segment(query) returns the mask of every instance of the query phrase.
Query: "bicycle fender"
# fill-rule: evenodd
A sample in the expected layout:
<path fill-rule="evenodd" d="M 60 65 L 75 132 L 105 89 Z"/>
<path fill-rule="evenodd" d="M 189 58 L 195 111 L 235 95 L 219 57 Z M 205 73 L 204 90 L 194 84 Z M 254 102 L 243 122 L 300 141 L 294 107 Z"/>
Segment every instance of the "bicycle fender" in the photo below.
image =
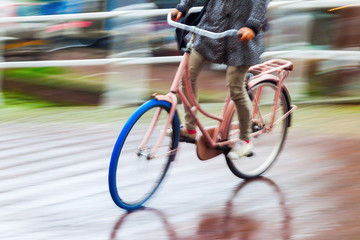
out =
<path fill-rule="evenodd" d="M 251 88 L 260 82 L 265 81 L 263 80 L 268 80 L 273 81 L 277 83 L 280 81 L 279 77 L 276 76 L 272 74 L 266 74 L 264 75 L 263 75 L 259 77 L 255 76 L 251 79 L 250 80 L 248 83 L 248 87 Z"/>
<path fill-rule="evenodd" d="M 248 82 L 248 88 L 252 88 L 253 87 L 260 82 L 265 81 L 270 81 L 275 83 L 278 84 L 280 80 L 279 77 L 276 76 L 272 74 L 266 74 L 257 78 L 256 76 Z M 289 91 L 285 85 L 286 84 L 282 84 L 282 90 L 286 98 L 288 105 L 288 109 L 292 108 L 291 107 L 291 98 L 289 92 Z M 292 123 L 292 114 L 290 114 L 289 117 L 289 123 L 288 127 L 290 127 Z"/>

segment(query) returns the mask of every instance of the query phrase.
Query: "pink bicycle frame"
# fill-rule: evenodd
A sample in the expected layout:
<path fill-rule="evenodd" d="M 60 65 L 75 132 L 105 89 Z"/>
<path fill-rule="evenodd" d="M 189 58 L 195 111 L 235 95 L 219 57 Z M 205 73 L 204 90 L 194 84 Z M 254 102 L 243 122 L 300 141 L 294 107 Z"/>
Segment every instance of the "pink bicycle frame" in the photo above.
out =
<path fill-rule="evenodd" d="M 190 53 L 186 52 L 183 57 L 175 76 L 169 93 L 165 95 L 155 95 L 154 97 L 158 100 L 162 100 L 171 103 L 171 107 L 167 121 L 161 134 L 157 142 L 150 155 L 150 158 L 155 157 L 156 152 L 165 136 L 167 130 L 170 126 L 177 108 L 177 104 L 178 104 L 176 95 L 178 95 L 183 104 L 185 109 L 189 112 L 202 133 L 209 148 L 214 148 L 233 144 L 236 139 L 224 141 L 227 138 L 228 128 L 235 109 L 234 104 L 228 96 L 226 99 L 225 104 L 220 117 L 216 116 L 205 111 L 200 105 L 194 96 L 189 79 L 189 59 Z M 275 119 L 279 97 L 281 92 L 285 86 L 282 84 L 292 69 L 292 63 L 288 61 L 275 59 L 254 66 L 249 69 L 249 72 L 258 72 L 258 74 L 248 83 L 250 88 L 261 81 L 268 79 L 276 81 L 278 86 L 275 96 L 275 101 L 273 105 L 272 115 L 270 124 L 268 128 L 256 133 L 256 134 L 260 134 L 266 131 L 271 131 L 272 126 L 290 115 L 296 108 L 296 106 L 292 105 L 290 110 L 275 122 Z M 211 136 L 202 124 L 196 115 L 197 110 L 205 116 L 219 122 Z M 148 132 L 144 138 L 142 143 L 139 148 L 143 147 L 147 141 L 154 127 L 160 113 L 160 108 L 155 116 Z M 261 88 L 256 93 L 254 101 L 254 107 L 253 116 L 257 115 L 261 116 L 260 109 L 258 109 L 257 104 L 261 94 Z M 184 80 L 187 82 L 185 84 L 189 99 L 185 95 L 179 88 L 180 82 L 185 74 Z M 276 72 L 278 76 L 272 74 Z"/>
<path fill-rule="evenodd" d="M 277 84 L 277 89 L 275 95 L 273 106 L 272 114 L 270 123 L 267 128 L 263 129 L 263 131 L 271 132 L 273 126 L 287 117 L 295 110 L 297 109 L 297 106 L 293 105 L 290 106 L 290 110 L 284 114 L 278 119 L 275 121 L 279 99 L 281 93 L 285 87 L 284 82 L 285 78 L 289 75 L 289 71 L 293 71 L 293 64 L 289 61 L 284 60 L 280 59 L 273 59 L 257 65 L 251 67 L 248 71 L 257 74 L 248 85 L 250 89 L 255 85 L 262 81 L 267 80 L 274 80 Z M 252 118 L 255 118 L 256 115 L 261 117 L 260 109 L 258 107 L 258 102 L 261 95 L 262 88 L 259 88 L 256 93 L 254 100 L 254 108 Z M 261 120 L 261 124 L 264 123 L 262 118 Z M 257 133 L 261 135 L 261 132 Z"/>
<path fill-rule="evenodd" d="M 219 146 L 228 144 L 234 140 L 218 143 L 218 136 L 223 136 L 226 131 L 226 126 L 223 124 L 225 119 L 227 119 L 231 117 L 234 110 L 234 105 L 232 101 L 227 97 L 224 108 L 220 117 L 214 115 L 209 113 L 203 109 L 195 98 L 191 87 L 189 81 L 189 59 L 190 53 L 185 53 L 174 78 L 170 91 L 167 95 L 157 95 L 154 97 L 158 100 L 166 101 L 171 103 L 171 109 L 166 123 L 162 134 L 153 150 L 151 155 L 155 157 L 155 152 L 158 148 L 165 135 L 168 128 L 174 116 L 177 105 L 177 100 L 176 95 L 178 95 L 183 104 L 185 109 L 190 113 L 203 135 L 208 146 L 212 148 Z M 197 111 L 198 111 L 207 117 L 219 121 L 218 126 L 213 133 L 211 137 L 203 125 L 196 116 Z M 185 95 L 179 88 L 180 82 L 184 75 L 185 72 L 185 76 L 184 78 L 186 82 L 185 84 L 189 99 Z M 144 142 L 148 141 L 144 138 Z"/>

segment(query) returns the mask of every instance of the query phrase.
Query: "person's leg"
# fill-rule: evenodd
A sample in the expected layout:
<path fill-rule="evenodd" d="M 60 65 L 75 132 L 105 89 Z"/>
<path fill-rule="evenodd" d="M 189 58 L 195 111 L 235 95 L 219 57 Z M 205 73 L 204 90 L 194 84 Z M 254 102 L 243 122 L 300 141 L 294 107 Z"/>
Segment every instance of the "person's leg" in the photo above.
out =
<path fill-rule="evenodd" d="M 226 74 L 227 76 L 227 83 L 230 93 L 231 98 L 234 102 L 237 110 L 239 122 L 240 134 L 240 139 L 244 141 L 250 141 L 251 126 L 250 121 L 251 123 L 251 102 L 247 93 L 246 89 L 245 80 L 247 71 L 250 66 L 228 66 Z"/>
<path fill-rule="evenodd" d="M 197 78 L 205 62 L 205 59 L 196 50 L 192 49 L 190 56 L 189 63 L 189 70 L 191 85 L 194 94 L 196 99 L 198 99 L 197 80 Z M 188 111 L 186 109 L 185 112 L 185 116 L 184 114 L 185 124 L 186 128 L 192 131 L 196 130 L 196 126 L 195 122 Z M 189 99 L 186 89 L 185 82 L 181 80 L 180 85 L 181 89 L 184 93 L 187 98 Z"/>

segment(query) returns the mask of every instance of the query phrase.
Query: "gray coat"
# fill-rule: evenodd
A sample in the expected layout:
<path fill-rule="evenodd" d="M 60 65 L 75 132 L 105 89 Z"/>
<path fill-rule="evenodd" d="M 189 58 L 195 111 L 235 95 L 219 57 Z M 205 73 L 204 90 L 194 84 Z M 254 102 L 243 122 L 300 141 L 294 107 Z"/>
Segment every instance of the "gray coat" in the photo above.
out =
<path fill-rule="evenodd" d="M 259 63 L 261 54 L 263 50 L 262 44 L 261 29 L 265 19 L 268 0 L 209 0 L 206 10 L 197 27 L 214 32 L 222 32 L 231 29 L 235 29 L 237 30 L 243 27 L 248 27 L 255 31 L 256 37 L 248 43 L 239 42 L 236 37 L 228 37 L 221 39 L 215 40 L 200 36 L 196 36 L 193 47 L 197 51 L 207 59 L 212 62 L 221 63 L 232 66 L 249 65 L 253 65 Z M 196 2 L 196 0 L 181 0 L 181 2 L 175 7 L 185 15 Z M 185 40 L 189 41 L 191 37 L 189 33 Z"/>

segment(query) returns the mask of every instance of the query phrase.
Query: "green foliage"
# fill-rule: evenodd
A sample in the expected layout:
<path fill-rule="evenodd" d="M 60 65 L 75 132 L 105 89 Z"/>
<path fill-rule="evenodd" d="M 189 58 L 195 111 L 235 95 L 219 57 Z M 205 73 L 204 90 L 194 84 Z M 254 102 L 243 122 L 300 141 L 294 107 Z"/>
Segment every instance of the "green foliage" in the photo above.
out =
<path fill-rule="evenodd" d="M 15 106 L 21 106 L 33 108 L 36 107 L 68 106 L 75 105 L 94 105 L 98 98 L 103 93 L 104 88 L 102 79 L 92 77 L 84 77 L 68 68 L 58 67 L 38 67 L 34 68 L 10 69 L 3 71 L 4 82 L 4 100 L 6 105 Z"/>
<path fill-rule="evenodd" d="M 45 101 L 36 97 L 24 94 L 13 92 L 3 92 L 4 102 L 4 106 L 1 107 L 16 107 L 29 108 L 33 108 L 52 107 L 59 106 L 61 105 L 51 102 Z"/>
<path fill-rule="evenodd" d="M 41 68 L 32 68 L 16 69 L 4 70 L 4 78 L 18 82 L 28 83 L 33 85 L 53 87 L 58 87 L 72 89 L 88 91 L 88 92 L 101 93 L 103 90 L 102 82 L 97 79 L 91 78 L 83 78 L 83 77 L 70 72 L 67 68 L 49 67 L 43 67 Z"/>

